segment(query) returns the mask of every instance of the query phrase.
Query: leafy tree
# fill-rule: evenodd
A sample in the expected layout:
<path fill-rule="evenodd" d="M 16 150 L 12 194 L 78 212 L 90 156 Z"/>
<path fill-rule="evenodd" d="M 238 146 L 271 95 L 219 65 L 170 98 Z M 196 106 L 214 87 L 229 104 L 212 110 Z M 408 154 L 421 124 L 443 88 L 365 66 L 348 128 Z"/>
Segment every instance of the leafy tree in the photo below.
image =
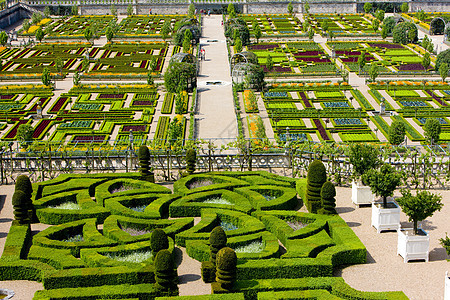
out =
<path fill-rule="evenodd" d="M 114 4 L 112 4 L 110 8 L 111 14 L 114 16 L 118 15 L 117 14 L 117 10 Z"/>
<path fill-rule="evenodd" d="M 371 190 L 375 195 L 383 197 L 383 207 L 387 209 L 387 197 L 392 196 L 394 191 L 401 182 L 402 175 L 393 168 L 388 164 L 383 164 L 379 170 L 375 169 L 371 169 L 366 172 L 362 176 L 362 180 L 370 186 Z"/>
<path fill-rule="evenodd" d="M 400 8 L 403 14 L 404 13 L 408 13 L 409 9 L 409 6 L 407 2 L 406 2 L 402 3 L 402 4 Z"/>
<path fill-rule="evenodd" d="M 43 70 L 41 77 L 42 82 L 45 86 L 49 86 L 51 82 L 51 75 L 49 70 L 46 66 Z"/>
<path fill-rule="evenodd" d="M 38 13 L 34 12 L 32 15 L 31 19 L 31 23 L 33 24 L 37 24 L 42 20 L 42 16 Z"/>
<path fill-rule="evenodd" d="M 114 39 L 115 34 L 114 29 L 112 27 L 108 26 L 106 29 L 106 33 L 105 31 L 106 37 L 108 42 L 112 42 L 113 37 Z"/>
<path fill-rule="evenodd" d="M 158 58 L 156 57 L 152 57 L 151 61 L 150 59 L 149 65 L 150 71 L 155 72 L 157 68 L 158 64 Z"/>
<path fill-rule="evenodd" d="M 36 38 L 40 43 L 44 37 L 45 34 L 41 27 L 40 27 L 36 30 L 35 35 Z"/>
<path fill-rule="evenodd" d="M 431 144 L 437 144 L 439 141 L 441 130 L 441 125 L 439 121 L 437 119 L 433 118 L 428 118 L 425 123 L 424 128 L 424 135 L 427 141 Z"/>
<path fill-rule="evenodd" d="M 64 62 L 61 57 L 57 57 L 55 61 L 55 65 L 58 73 L 59 71 L 60 73 L 61 77 L 62 75 L 62 71 L 64 63 Z"/>
<path fill-rule="evenodd" d="M 169 35 L 172 31 L 171 25 L 169 20 L 166 20 L 163 25 L 161 29 L 161 34 L 163 39 L 165 40 Z"/>
<path fill-rule="evenodd" d="M 255 21 L 253 24 L 253 32 L 255 37 L 257 41 L 258 44 L 259 42 L 260 37 L 261 39 L 262 33 L 262 32 L 260 27 L 258 23 L 258 22 Z"/>
<path fill-rule="evenodd" d="M 377 30 L 378 30 L 380 22 L 378 19 L 373 19 L 372 23 L 372 27 L 373 27 L 375 33 Z"/>
<path fill-rule="evenodd" d="M 417 223 L 424 220 L 428 217 L 431 217 L 436 211 L 440 211 L 443 206 L 442 199 L 442 195 L 434 194 L 428 191 L 417 191 L 415 196 L 412 195 L 410 190 L 401 190 L 402 197 L 396 199 L 398 204 L 402 209 L 404 213 L 408 216 L 409 220 L 413 222 L 414 233 L 418 234 L 418 228 Z"/>
<path fill-rule="evenodd" d="M 425 12 L 424 13 L 423 9 L 420 9 L 417 13 L 416 15 L 417 19 L 421 20 L 419 21 L 424 21 L 426 17 Z"/>
<path fill-rule="evenodd" d="M 2 46 L 5 46 L 6 45 L 8 40 L 8 36 L 6 32 L 5 31 L 1 31 L 0 34 L 0 44 L 1 42 Z"/>
<path fill-rule="evenodd" d="M 22 24 L 22 28 L 24 32 L 24 33 L 28 32 L 29 29 L 31 25 L 30 24 L 28 19 L 25 19 Z"/>
<path fill-rule="evenodd" d="M 329 32 L 328 30 L 328 36 L 331 42 L 333 40 L 334 36 L 334 32 L 330 30 Z"/>
<path fill-rule="evenodd" d="M 369 70 L 369 76 L 372 82 L 376 82 L 375 81 L 379 74 L 378 67 L 374 61 L 373 63 L 372 61 L 371 66 Z"/>
<path fill-rule="evenodd" d="M 397 24 L 392 31 L 394 44 L 395 43 L 399 43 L 403 44 L 414 43 L 417 41 L 418 33 L 417 27 L 413 23 L 409 22 L 403 22 L 398 24 Z"/>
<path fill-rule="evenodd" d="M 387 35 L 391 35 L 394 28 L 396 24 L 394 17 L 390 16 L 383 20 L 383 28 L 385 28 Z"/>
<path fill-rule="evenodd" d="M 78 86 L 80 82 L 80 75 L 78 71 L 75 71 L 73 77 L 73 82 L 74 86 Z"/>
<path fill-rule="evenodd" d="M 236 18 L 236 14 L 234 5 L 231 3 L 230 3 L 227 8 L 227 12 L 229 16 L 229 18 Z"/>
<path fill-rule="evenodd" d="M 292 15 L 293 13 L 293 9 L 294 9 L 292 4 L 293 3 L 289 2 L 287 7 L 288 13 Z"/>
<path fill-rule="evenodd" d="M 439 72 L 443 82 L 444 81 L 445 81 L 448 75 L 449 71 L 449 65 L 446 63 L 442 63 L 439 67 Z"/>
<path fill-rule="evenodd" d="M 306 0 L 304 3 L 304 11 L 308 14 L 309 14 L 310 6 L 308 2 Z"/>
<path fill-rule="evenodd" d="M 88 59 L 85 57 L 84 59 L 83 57 L 82 66 L 82 72 L 88 72 L 90 63 Z"/>
<path fill-rule="evenodd" d="M 34 131 L 33 127 L 29 124 L 20 124 L 17 130 L 16 139 L 21 142 L 21 147 L 25 149 L 32 143 L 32 138 Z"/>
<path fill-rule="evenodd" d="M 372 3 L 368 2 L 366 2 L 363 7 L 363 8 L 365 12 L 365 13 L 369 13 L 372 9 L 373 7 Z"/>
<path fill-rule="evenodd" d="M 272 71 L 274 65 L 271 55 L 269 54 L 266 61 L 266 67 L 268 71 L 268 72 Z"/>
<path fill-rule="evenodd" d="M 46 18 L 49 18 L 51 13 L 50 7 L 48 6 L 46 6 L 44 10 L 44 14 Z"/>
<path fill-rule="evenodd" d="M 242 51 L 242 42 L 240 38 L 241 37 L 237 37 L 235 40 L 235 46 L 234 44 L 235 53 L 243 52 Z"/>
<path fill-rule="evenodd" d="M 325 32 L 327 31 L 329 27 L 329 23 L 327 19 L 324 19 L 322 23 L 321 22 L 321 27 L 324 32 Z"/>
<path fill-rule="evenodd" d="M 386 38 L 388 35 L 387 27 L 385 26 L 383 26 L 381 31 L 381 35 L 382 39 L 386 39 Z"/>
<path fill-rule="evenodd" d="M 154 85 L 154 80 L 152 75 L 152 71 L 150 70 L 147 74 L 147 84 L 150 85 Z"/>
<path fill-rule="evenodd" d="M 448 66 L 450 63 L 450 48 L 439 53 L 437 56 L 435 67 L 436 70 L 439 70 L 442 63 L 447 63 Z"/>
<path fill-rule="evenodd" d="M 308 32 L 308 36 L 310 40 L 313 40 L 314 36 L 314 31 L 311 27 Z"/>
<path fill-rule="evenodd" d="M 366 60 L 365 57 L 366 53 L 365 52 L 361 52 L 360 56 L 358 58 L 357 63 L 359 67 L 359 72 L 361 73 L 363 71 L 366 64 Z"/>
<path fill-rule="evenodd" d="M 72 15 L 78 15 L 78 7 L 77 5 L 73 5 L 71 9 L 71 11 Z"/>
<path fill-rule="evenodd" d="M 427 70 L 430 65 L 430 53 L 428 52 L 427 51 L 424 55 L 421 63 L 425 70 Z"/>
<path fill-rule="evenodd" d="M 185 35 L 182 46 L 183 48 L 183 52 L 185 53 L 189 53 L 190 51 L 191 45 L 191 41 L 188 36 Z"/>
<path fill-rule="evenodd" d="M 245 86 L 249 89 L 254 89 L 260 91 L 264 89 L 265 85 L 264 79 L 265 75 L 263 68 L 258 65 L 251 64 L 246 67 L 246 75 L 244 79 L 244 86 Z"/>
<path fill-rule="evenodd" d="M 189 5 L 188 10 L 188 16 L 191 18 L 193 18 L 195 14 L 195 7 L 194 3 L 191 2 Z"/>
<path fill-rule="evenodd" d="M 388 137 L 389 142 L 393 145 L 398 145 L 404 142 L 406 130 L 406 127 L 403 121 L 395 120 L 394 120 L 389 128 Z"/>
<path fill-rule="evenodd" d="M 166 88 L 168 92 L 174 93 L 185 90 L 187 91 L 190 83 L 195 87 L 196 85 L 196 69 L 195 65 L 189 63 L 183 62 L 175 62 L 170 64 L 168 69 L 164 75 L 164 83 Z"/>
<path fill-rule="evenodd" d="M 127 9 L 127 14 L 128 16 L 132 16 L 133 14 L 133 8 L 132 4 L 128 4 Z"/>
<path fill-rule="evenodd" d="M 85 39 L 89 42 L 93 37 L 93 31 L 90 27 L 86 27 L 84 31 L 84 35 Z"/>
<path fill-rule="evenodd" d="M 384 22 L 383 21 L 385 17 L 385 11 L 380 9 L 378 9 L 375 14 L 375 18 L 377 18 L 380 22 Z"/>
<path fill-rule="evenodd" d="M 358 177 L 363 175 L 366 172 L 371 169 L 375 169 L 380 163 L 379 158 L 379 149 L 369 144 L 364 144 L 356 143 L 358 144 L 353 144 L 348 147 L 347 151 L 347 155 L 350 163 L 353 167 L 353 171 L 354 175 Z"/>

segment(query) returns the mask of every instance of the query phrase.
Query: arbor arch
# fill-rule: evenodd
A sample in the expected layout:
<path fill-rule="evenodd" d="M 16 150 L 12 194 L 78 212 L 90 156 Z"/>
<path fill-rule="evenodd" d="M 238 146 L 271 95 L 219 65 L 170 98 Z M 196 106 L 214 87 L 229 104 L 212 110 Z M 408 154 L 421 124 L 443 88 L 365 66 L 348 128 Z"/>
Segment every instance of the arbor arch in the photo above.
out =
<path fill-rule="evenodd" d="M 444 19 L 441 17 L 434 17 L 430 23 L 430 27 L 429 34 L 432 35 L 439 35 L 444 34 L 446 27 L 447 29 L 448 23 L 445 19 Z"/>

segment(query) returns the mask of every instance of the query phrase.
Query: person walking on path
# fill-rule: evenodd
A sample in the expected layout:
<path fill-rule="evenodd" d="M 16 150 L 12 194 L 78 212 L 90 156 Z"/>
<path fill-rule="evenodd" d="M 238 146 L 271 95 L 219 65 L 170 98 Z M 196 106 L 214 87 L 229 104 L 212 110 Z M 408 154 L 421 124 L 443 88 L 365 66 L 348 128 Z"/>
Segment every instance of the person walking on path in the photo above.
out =
<path fill-rule="evenodd" d="M 210 9 L 208 9 L 208 18 L 210 15 Z"/>

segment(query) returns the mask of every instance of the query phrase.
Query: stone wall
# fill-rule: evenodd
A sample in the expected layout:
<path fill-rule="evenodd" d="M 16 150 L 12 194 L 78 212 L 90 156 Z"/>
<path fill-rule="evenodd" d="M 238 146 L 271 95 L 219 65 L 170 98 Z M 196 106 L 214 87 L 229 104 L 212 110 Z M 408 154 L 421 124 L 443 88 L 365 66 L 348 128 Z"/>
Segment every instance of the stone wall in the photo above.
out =
<path fill-rule="evenodd" d="M 30 17 L 30 14 L 18 4 L 15 5 L 9 8 L 5 9 L 0 12 L 0 28 L 2 29 L 6 28 L 19 21 L 27 17 Z"/>

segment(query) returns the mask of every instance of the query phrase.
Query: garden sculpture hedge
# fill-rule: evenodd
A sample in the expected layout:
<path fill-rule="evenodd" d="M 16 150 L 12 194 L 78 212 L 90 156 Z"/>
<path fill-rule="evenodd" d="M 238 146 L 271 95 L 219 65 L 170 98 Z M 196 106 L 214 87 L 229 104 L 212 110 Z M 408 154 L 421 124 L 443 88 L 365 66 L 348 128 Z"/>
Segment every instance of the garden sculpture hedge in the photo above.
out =
<path fill-rule="evenodd" d="M 145 176 L 149 174 L 149 167 L 150 153 L 148 147 L 144 145 L 141 145 L 139 148 L 138 155 L 139 163 L 140 167 L 139 170 L 142 176 Z"/>
<path fill-rule="evenodd" d="M 22 225 L 25 224 L 29 224 L 31 220 L 30 219 L 29 211 L 31 198 L 30 200 L 24 191 L 18 190 L 14 192 L 12 199 L 12 203 L 14 210 L 14 217 L 17 222 Z"/>
<path fill-rule="evenodd" d="M 320 192 L 323 185 L 327 179 L 326 170 L 324 164 L 318 160 L 314 160 L 310 165 L 308 169 L 307 180 L 307 184 L 305 204 L 309 212 L 313 213 L 317 213 L 317 212 L 321 207 L 321 197 Z"/>
<path fill-rule="evenodd" d="M 321 214 L 326 214 L 328 215 L 333 214 L 337 214 L 336 209 L 335 211 L 336 204 L 335 195 L 336 197 L 336 192 L 335 187 L 333 183 L 329 181 L 326 181 L 323 185 L 321 189 L 322 208 L 318 211 Z"/>
<path fill-rule="evenodd" d="M 189 175 L 190 175 L 195 172 L 196 162 L 196 153 L 195 149 L 188 149 L 186 152 L 186 170 Z"/>
<path fill-rule="evenodd" d="M 178 285 L 177 287 L 178 280 L 178 276 L 176 271 L 172 253 L 165 249 L 158 252 L 155 259 L 155 275 L 156 283 L 155 285 L 160 294 L 170 296 L 178 295 Z"/>
<path fill-rule="evenodd" d="M 216 279 L 217 283 L 213 283 L 213 290 L 217 289 L 221 290 L 230 291 L 236 279 L 236 274 L 237 270 L 236 268 L 237 262 L 237 258 L 236 254 L 234 250 L 228 247 L 224 247 L 219 251 L 217 255 L 216 268 Z"/>
<path fill-rule="evenodd" d="M 169 245 L 169 242 L 166 234 L 163 229 L 156 228 L 153 232 L 151 236 L 150 243 L 152 251 L 154 256 L 156 256 L 158 252 L 164 249 L 168 249 Z"/>

